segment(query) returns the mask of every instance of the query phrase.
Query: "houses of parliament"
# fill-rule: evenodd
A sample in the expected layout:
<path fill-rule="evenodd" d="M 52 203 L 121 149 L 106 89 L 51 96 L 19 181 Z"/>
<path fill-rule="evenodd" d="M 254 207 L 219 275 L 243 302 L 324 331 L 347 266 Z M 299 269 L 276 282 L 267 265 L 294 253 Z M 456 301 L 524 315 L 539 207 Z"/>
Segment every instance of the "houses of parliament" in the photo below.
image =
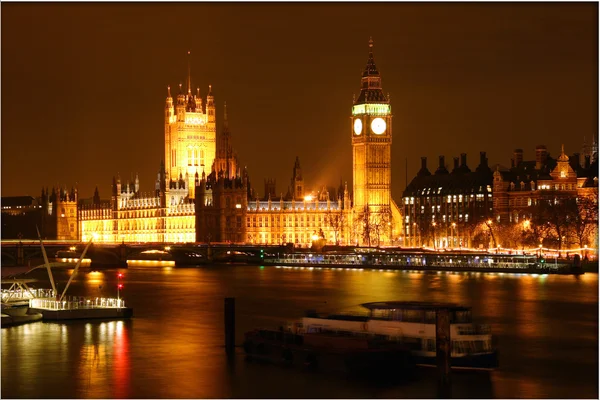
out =
<path fill-rule="evenodd" d="M 391 170 L 392 114 L 389 98 L 383 92 L 380 74 L 375 64 L 372 39 L 369 43 L 368 60 L 360 81 L 360 92 L 353 102 L 350 115 L 349 133 L 353 160 L 353 176 L 352 191 L 341 181 L 338 188 L 310 190 L 304 180 L 300 160 L 295 158 L 287 193 L 276 194 L 275 180 L 265 179 L 264 196 L 260 196 L 251 185 L 248 171 L 240 166 L 233 145 L 225 103 L 222 132 L 216 131 L 216 104 L 210 85 L 205 99 L 200 94 L 200 89 L 193 90 L 189 66 L 186 87 L 180 85 L 175 99 L 168 88 L 165 104 L 164 159 L 158 170 L 153 193 L 141 193 L 138 177 L 124 183 L 120 176 L 113 177 L 111 202 L 102 203 L 96 193 L 93 201 L 78 206 L 77 230 L 71 229 L 72 238 L 87 242 L 94 234 L 96 241 L 108 243 L 135 242 L 222 242 L 264 244 L 289 244 L 306 247 L 317 240 L 338 244 L 371 246 L 389 244 L 400 234 L 402 220 L 399 208 L 391 197 Z"/>

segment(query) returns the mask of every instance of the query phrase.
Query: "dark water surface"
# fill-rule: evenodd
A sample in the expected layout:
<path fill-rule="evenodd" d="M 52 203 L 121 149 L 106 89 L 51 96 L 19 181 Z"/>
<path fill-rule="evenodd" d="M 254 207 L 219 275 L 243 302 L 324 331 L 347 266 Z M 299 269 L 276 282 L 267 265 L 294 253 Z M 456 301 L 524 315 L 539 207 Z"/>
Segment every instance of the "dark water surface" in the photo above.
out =
<path fill-rule="evenodd" d="M 1 398 L 390 398 L 432 398 L 437 396 L 435 375 L 424 373 L 419 380 L 407 383 L 368 382 L 339 375 L 324 374 L 246 362 L 240 348 L 233 364 L 228 364 L 224 354 L 223 299 L 229 296 L 236 297 L 237 344 L 242 344 L 243 332 L 256 327 L 275 327 L 302 316 L 306 309 L 325 311 L 353 311 L 362 302 L 393 300 L 449 301 L 472 306 L 476 322 L 489 323 L 498 339 L 501 368 L 489 374 L 473 373 L 453 373 L 453 396 L 463 398 L 598 398 L 598 275 L 568 276 L 519 276 L 508 274 L 423 273 L 331 270 L 304 270 L 251 266 L 180 269 L 159 267 L 135 267 L 125 270 L 123 297 L 134 310 L 134 319 L 127 321 L 51 323 L 42 322 L 2 329 Z M 71 295 L 116 296 L 116 270 L 92 272 L 81 270 L 69 291 Z M 70 272 L 62 271 L 57 278 L 63 289 Z"/>

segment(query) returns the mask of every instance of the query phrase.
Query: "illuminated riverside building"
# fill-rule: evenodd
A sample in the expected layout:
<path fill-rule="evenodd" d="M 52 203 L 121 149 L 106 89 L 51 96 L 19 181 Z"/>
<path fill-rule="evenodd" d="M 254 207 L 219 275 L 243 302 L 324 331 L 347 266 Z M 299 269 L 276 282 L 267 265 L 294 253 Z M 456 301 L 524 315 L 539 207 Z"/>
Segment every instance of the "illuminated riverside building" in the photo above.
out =
<path fill-rule="evenodd" d="M 309 191 L 305 185 L 299 160 L 295 162 L 287 195 L 275 196 L 275 181 L 267 181 L 265 198 L 260 201 L 251 186 L 246 169 L 241 170 L 233 150 L 225 108 L 224 129 L 216 136 L 214 99 L 210 85 L 205 103 L 198 93 L 193 96 L 188 72 L 187 95 L 180 91 L 174 102 L 169 88 L 165 109 L 165 165 L 161 166 L 154 193 L 147 196 L 139 192 L 139 181 L 122 185 L 119 178 L 113 179 L 113 190 L 110 204 L 82 206 L 79 213 L 81 240 L 86 241 L 94 231 L 103 242 L 220 242 L 310 245 L 319 238 L 329 243 L 361 245 L 391 245 L 401 232 L 401 212 L 391 197 L 391 165 L 392 117 L 389 97 L 383 94 L 380 75 L 374 62 L 372 41 L 370 40 L 368 62 L 361 79 L 360 95 L 353 102 L 351 120 L 351 137 L 353 160 L 353 194 L 344 186 L 335 194 L 326 189 Z"/>
<path fill-rule="evenodd" d="M 214 164 L 220 166 L 200 181 L 200 185 L 196 188 L 197 230 L 197 241 L 209 241 L 242 242 L 257 244 L 292 244 L 307 247 L 320 238 L 328 243 L 373 245 L 391 244 L 401 222 L 400 211 L 391 198 L 391 161 L 392 117 L 389 97 L 383 94 L 380 75 L 374 62 L 371 40 L 368 61 L 361 80 L 361 91 L 352 108 L 351 131 L 353 155 L 354 205 L 348 187 L 340 187 L 337 194 L 331 193 L 326 189 L 309 191 L 304 181 L 299 159 L 295 160 L 291 180 L 286 194 L 276 195 L 275 180 L 265 180 L 265 198 L 259 199 L 250 186 L 247 172 L 234 174 L 239 168 L 233 158 L 224 158 L 230 153 L 219 150 L 230 146 L 230 142 L 216 145 L 219 155 Z"/>
<path fill-rule="evenodd" d="M 563 197 L 582 197 L 597 192 L 598 159 L 590 160 L 589 155 L 585 157 L 584 166 L 580 165 L 579 153 L 575 153 L 571 158 L 566 155 L 563 148 L 559 157 L 555 159 L 549 156 L 545 145 L 536 146 L 536 160 L 523 161 L 523 149 L 515 149 L 510 169 L 498 168 L 494 173 L 494 214 L 496 221 L 518 222 L 531 218 L 531 206 L 547 193 L 557 194 Z"/>
<path fill-rule="evenodd" d="M 403 193 L 402 201 L 404 220 L 404 246 L 409 247 L 429 246 L 436 248 L 470 246 L 474 227 L 492 216 L 493 198 L 493 177 L 485 152 L 481 152 L 479 165 L 474 172 L 467 166 L 467 156 L 464 152 L 460 158 L 454 157 L 454 167 L 451 172 L 446 168 L 444 155 L 439 157 L 439 165 L 433 175 L 428 169 L 426 156 L 421 158 L 421 168 Z"/>
<path fill-rule="evenodd" d="M 188 66 L 187 93 L 183 93 L 181 85 L 174 103 L 169 86 L 165 106 L 165 164 L 161 164 L 153 193 L 143 194 L 139 189 L 139 180 L 136 176 L 135 182 L 122 185 L 120 177 L 113 178 L 111 203 L 84 205 L 79 207 L 79 215 L 80 237 L 82 241 L 89 240 L 94 232 L 97 237 L 96 241 L 113 243 L 128 242 L 192 242 L 196 241 L 195 188 L 206 167 L 214 168 L 216 152 L 216 133 L 214 96 L 210 84 L 205 103 L 200 95 L 199 88 L 193 96 L 191 86 L 191 79 Z"/>
<path fill-rule="evenodd" d="M 328 243 L 348 245 L 352 243 L 350 223 L 352 217 L 350 199 L 347 188 L 340 187 L 337 199 L 324 188 L 318 192 L 306 193 L 299 160 L 296 158 L 290 185 L 287 194 L 275 198 L 275 181 L 265 181 L 265 196 L 261 201 L 257 198 L 248 202 L 246 220 L 247 242 L 252 243 L 259 243 L 282 244 L 290 243 L 301 246 L 308 246 L 316 240 L 323 239 Z"/>
<path fill-rule="evenodd" d="M 597 151 L 585 155 L 582 167 L 580 161 L 580 154 L 576 153 L 569 157 L 564 153 L 564 146 L 560 155 L 556 160 L 549 156 L 546 146 L 541 145 L 536 147 L 536 159 L 529 161 L 523 161 L 523 149 L 515 149 L 510 169 L 498 168 L 494 173 L 494 216 L 496 222 L 522 223 L 526 225 L 532 218 L 533 207 L 540 201 L 544 200 L 556 203 L 566 199 L 577 199 L 578 202 L 585 198 L 592 199 L 591 206 L 597 209 L 598 189 L 598 166 Z M 597 243 L 598 228 L 596 220 L 595 229 L 590 231 L 587 241 L 591 244 Z"/>
<path fill-rule="evenodd" d="M 97 242 L 117 243 L 124 242 L 195 242 L 195 211 L 194 204 L 189 201 L 187 183 L 182 177 L 176 181 L 167 180 L 164 165 L 161 165 L 155 184 L 155 191 L 152 195 L 140 193 L 138 177 L 133 183 L 122 184 L 119 176 L 113 179 L 111 202 L 102 204 L 83 205 L 79 207 L 79 217 L 81 229 L 81 241 L 87 241 L 95 234 Z"/>

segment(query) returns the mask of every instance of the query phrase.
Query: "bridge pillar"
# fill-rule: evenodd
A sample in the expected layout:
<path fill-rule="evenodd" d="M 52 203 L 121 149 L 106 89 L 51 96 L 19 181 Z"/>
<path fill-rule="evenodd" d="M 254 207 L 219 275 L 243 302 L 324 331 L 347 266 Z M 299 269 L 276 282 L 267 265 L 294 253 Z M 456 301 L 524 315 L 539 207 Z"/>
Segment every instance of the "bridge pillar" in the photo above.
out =
<path fill-rule="evenodd" d="M 127 264 L 127 247 L 123 242 L 119 247 L 119 266 L 126 266 Z"/>
<path fill-rule="evenodd" d="M 25 265 L 24 260 L 24 250 L 23 245 L 21 241 L 20 240 L 16 247 L 16 261 L 17 259 L 16 265 L 19 266 L 23 266 Z"/>

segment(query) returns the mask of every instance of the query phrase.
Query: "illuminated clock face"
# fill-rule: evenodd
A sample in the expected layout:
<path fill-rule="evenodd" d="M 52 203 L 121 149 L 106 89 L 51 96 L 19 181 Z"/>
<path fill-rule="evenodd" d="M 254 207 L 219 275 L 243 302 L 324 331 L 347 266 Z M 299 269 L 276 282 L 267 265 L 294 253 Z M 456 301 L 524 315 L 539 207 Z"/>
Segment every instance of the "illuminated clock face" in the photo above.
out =
<path fill-rule="evenodd" d="M 361 119 L 357 118 L 354 122 L 354 131 L 355 135 L 360 135 L 362 132 L 362 123 Z"/>
<path fill-rule="evenodd" d="M 385 132 L 386 128 L 386 123 L 384 119 L 380 118 L 376 118 L 372 121 L 371 126 L 372 132 L 378 135 L 382 134 Z"/>

